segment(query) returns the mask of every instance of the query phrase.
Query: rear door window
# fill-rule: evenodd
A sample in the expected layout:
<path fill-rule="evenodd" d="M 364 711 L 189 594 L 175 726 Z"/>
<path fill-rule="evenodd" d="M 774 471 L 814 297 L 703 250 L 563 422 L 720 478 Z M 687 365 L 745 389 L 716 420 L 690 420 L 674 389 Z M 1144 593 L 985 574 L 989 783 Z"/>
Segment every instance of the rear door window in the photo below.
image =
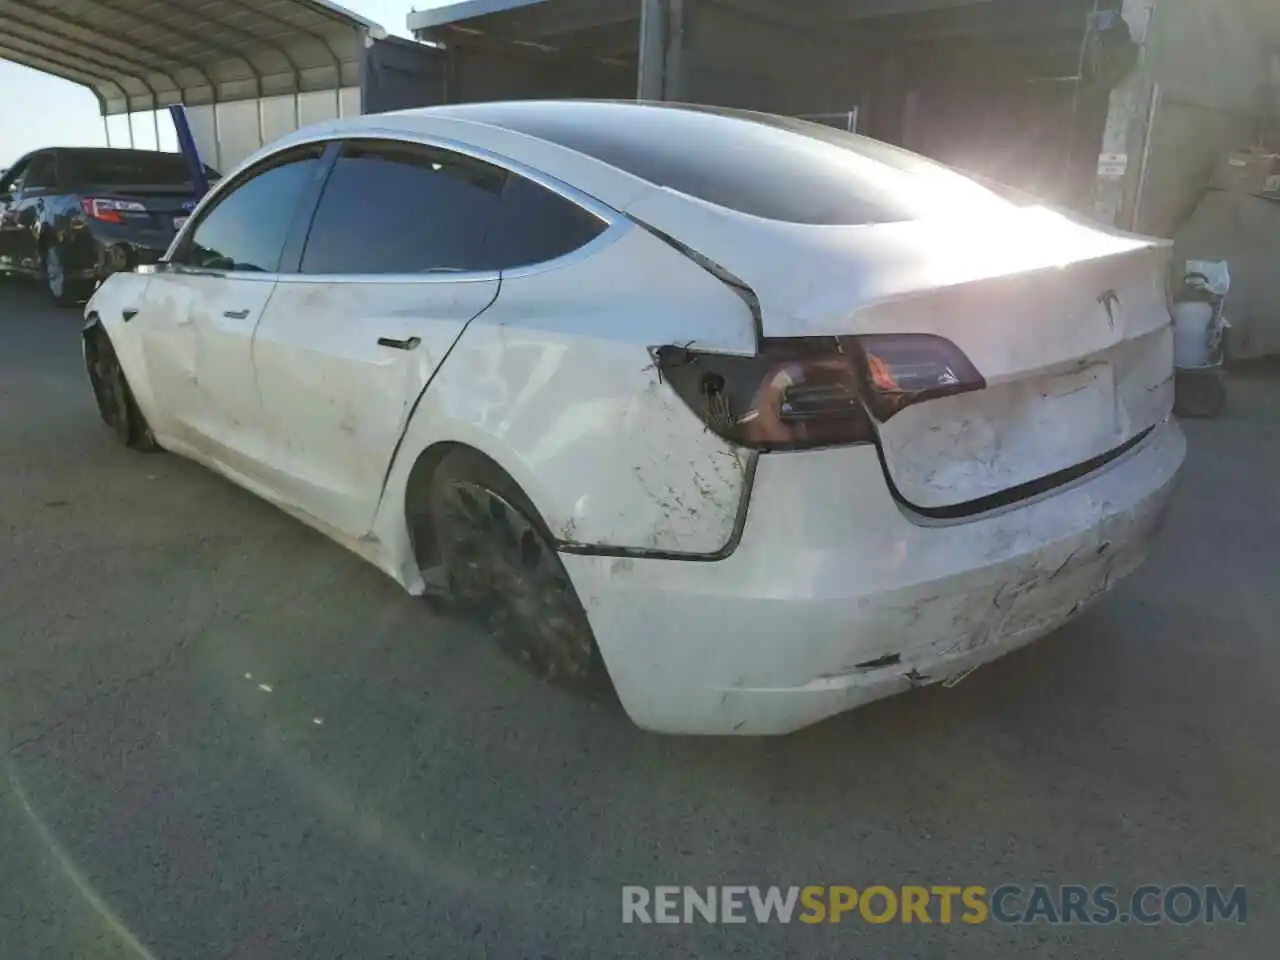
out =
<path fill-rule="evenodd" d="M 301 265 L 302 274 L 421 274 L 435 272 L 473 272 L 493 269 L 486 253 L 486 238 L 499 213 L 507 174 L 499 168 L 449 151 L 390 141 L 361 141 L 345 144 L 327 181 L 311 227 Z"/>
<path fill-rule="evenodd" d="M 566 198 L 524 177 L 513 173 L 508 175 L 499 210 L 489 233 L 486 256 L 493 268 L 503 270 L 545 263 L 577 250 L 601 234 L 608 226 L 603 220 Z"/>
<path fill-rule="evenodd" d="M 265 169 L 261 168 L 231 187 L 201 218 L 184 249 L 175 260 L 187 266 L 207 270 L 274 273 L 279 270 L 282 253 L 301 200 L 314 185 L 319 172 L 323 144 L 275 157 Z"/>
<path fill-rule="evenodd" d="M 599 217 L 546 187 L 497 166 L 443 149 L 388 141 L 360 141 L 346 144 L 330 175 L 309 234 L 301 270 L 308 274 L 414 274 L 434 272 L 488 272 L 538 264 L 559 258 L 587 244 L 608 227 Z"/>

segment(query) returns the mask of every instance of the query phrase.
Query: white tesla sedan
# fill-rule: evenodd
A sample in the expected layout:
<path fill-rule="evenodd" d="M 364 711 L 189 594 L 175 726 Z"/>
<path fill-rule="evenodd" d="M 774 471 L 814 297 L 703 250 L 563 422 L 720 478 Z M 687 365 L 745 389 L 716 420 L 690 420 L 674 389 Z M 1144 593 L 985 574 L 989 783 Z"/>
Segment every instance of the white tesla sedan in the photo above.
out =
<path fill-rule="evenodd" d="M 1140 564 L 1159 527 L 1186 451 L 1172 408 L 1172 354 L 1164 243 L 1090 226 L 1004 196 L 949 169 L 877 142 L 782 117 L 705 108 L 594 102 L 528 102 L 455 106 L 341 120 L 295 133 L 254 156 L 203 200 L 159 266 L 112 277 L 87 305 L 85 356 L 102 415 L 128 445 L 166 449 L 208 465 L 340 541 L 418 594 L 438 579 L 465 605 L 491 617 L 498 639 L 544 678 L 591 690 L 611 685 L 635 723 L 658 732 L 777 734 L 914 686 L 949 681 L 1054 629 Z"/>

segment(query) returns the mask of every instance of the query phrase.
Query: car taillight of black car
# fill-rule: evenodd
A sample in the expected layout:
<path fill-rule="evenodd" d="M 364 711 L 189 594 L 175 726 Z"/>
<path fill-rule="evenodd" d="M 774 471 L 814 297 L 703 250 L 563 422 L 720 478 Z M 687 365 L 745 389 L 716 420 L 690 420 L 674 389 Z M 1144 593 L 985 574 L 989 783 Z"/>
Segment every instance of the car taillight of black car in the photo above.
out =
<path fill-rule="evenodd" d="M 124 223 L 127 216 L 134 215 L 146 215 L 148 211 L 145 205 L 136 201 L 86 197 L 81 199 L 81 206 L 85 214 L 92 219 L 107 223 L 118 224 Z"/>
<path fill-rule="evenodd" d="M 660 376 L 713 432 L 736 445 L 761 450 L 792 450 L 876 442 L 876 423 L 884 423 L 909 406 L 932 399 L 983 389 L 986 381 L 961 350 L 945 338 L 927 334 L 886 334 L 819 338 L 765 339 L 757 355 L 746 357 L 699 351 L 695 345 L 658 347 L 651 350 Z"/>

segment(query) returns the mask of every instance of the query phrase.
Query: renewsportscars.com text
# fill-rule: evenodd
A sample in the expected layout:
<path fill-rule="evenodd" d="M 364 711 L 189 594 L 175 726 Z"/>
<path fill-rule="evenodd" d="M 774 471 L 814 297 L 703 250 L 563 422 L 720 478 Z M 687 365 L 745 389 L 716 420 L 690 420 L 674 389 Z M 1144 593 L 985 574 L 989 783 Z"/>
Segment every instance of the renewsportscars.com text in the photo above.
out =
<path fill-rule="evenodd" d="M 760 924 L 837 924 L 843 922 L 922 924 L 1039 924 L 1062 925 L 1241 923 L 1247 922 L 1247 890 L 1243 887 L 1140 884 L 1124 895 L 1116 885 L 1005 885 L 990 888 L 981 885 L 885 886 L 723 886 L 715 887 L 667 886 L 626 886 L 622 888 L 622 919 L 624 924 L 726 924 L 754 922 Z"/>

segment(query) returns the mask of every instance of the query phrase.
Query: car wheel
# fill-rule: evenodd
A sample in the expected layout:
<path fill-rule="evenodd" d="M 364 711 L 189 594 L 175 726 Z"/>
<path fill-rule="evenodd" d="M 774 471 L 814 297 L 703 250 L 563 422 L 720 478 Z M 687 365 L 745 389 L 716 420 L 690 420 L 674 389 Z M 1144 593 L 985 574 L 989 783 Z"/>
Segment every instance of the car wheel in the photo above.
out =
<path fill-rule="evenodd" d="M 65 263 L 61 248 L 56 244 L 52 244 L 45 249 L 42 257 L 43 271 L 47 290 L 57 304 L 68 307 L 77 305 L 85 300 L 91 291 L 89 287 L 82 283 L 69 280 L 66 275 Z"/>
<path fill-rule="evenodd" d="M 446 456 L 433 473 L 429 496 L 429 506 L 449 594 L 460 607 L 491 629 L 503 650 L 544 681 L 591 695 L 607 694 L 612 688 L 586 615 L 542 520 L 515 483 L 485 459 L 459 451 Z"/>
<path fill-rule="evenodd" d="M 136 403 L 126 377 L 109 338 L 99 327 L 88 333 L 85 353 L 89 377 L 102 419 L 125 445 L 141 451 L 154 451 L 159 449 L 151 430 Z"/>

